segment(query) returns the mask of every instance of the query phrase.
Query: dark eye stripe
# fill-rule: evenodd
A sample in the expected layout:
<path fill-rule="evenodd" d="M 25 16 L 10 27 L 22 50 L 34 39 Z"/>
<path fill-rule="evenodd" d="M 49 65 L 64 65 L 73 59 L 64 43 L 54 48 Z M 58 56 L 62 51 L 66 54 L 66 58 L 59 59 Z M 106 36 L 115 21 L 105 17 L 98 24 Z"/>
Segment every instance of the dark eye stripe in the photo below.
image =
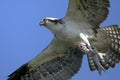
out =
<path fill-rule="evenodd" d="M 56 24 L 58 24 L 56 23 L 64 24 L 64 20 L 63 22 L 62 19 L 55 20 L 47 19 L 50 21 Z"/>
<path fill-rule="evenodd" d="M 47 19 L 50 21 L 56 24 L 60 21 L 57 20 L 53 20 Z"/>

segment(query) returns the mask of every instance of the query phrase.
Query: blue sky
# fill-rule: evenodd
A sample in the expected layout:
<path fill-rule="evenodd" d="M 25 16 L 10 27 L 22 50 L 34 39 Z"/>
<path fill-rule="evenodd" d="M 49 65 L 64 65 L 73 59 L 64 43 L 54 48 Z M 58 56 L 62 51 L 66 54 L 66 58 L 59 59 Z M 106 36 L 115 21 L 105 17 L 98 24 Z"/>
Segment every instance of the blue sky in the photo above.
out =
<path fill-rule="evenodd" d="M 48 16 L 49 17 L 54 17 L 61 18 L 65 15 L 68 3 L 68 0 L 0 0 L 0 56 L 0 80 L 6 80 L 7 76 L 18 68 L 23 64 L 27 62 L 33 58 L 41 52 L 50 42 L 53 38 L 53 34 L 47 29 L 45 27 L 41 27 L 39 26 L 39 22 L 44 18 Z M 120 78 L 120 64 L 117 65 L 114 69 L 110 69 L 107 71 L 102 73 L 102 76 L 99 76 L 99 75 L 96 71 L 92 72 L 89 69 L 86 57 L 86 55 L 83 60 L 83 62 L 82 66 L 80 70 L 72 79 L 73 80 L 119 80 Z M 106 26 L 114 24 L 116 24 L 120 25 L 120 11 L 119 7 L 120 3 L 120 0 L 111 0 L 111 4 L 110 13 L 106 21 L 103 22 L 101 26 Z"/>

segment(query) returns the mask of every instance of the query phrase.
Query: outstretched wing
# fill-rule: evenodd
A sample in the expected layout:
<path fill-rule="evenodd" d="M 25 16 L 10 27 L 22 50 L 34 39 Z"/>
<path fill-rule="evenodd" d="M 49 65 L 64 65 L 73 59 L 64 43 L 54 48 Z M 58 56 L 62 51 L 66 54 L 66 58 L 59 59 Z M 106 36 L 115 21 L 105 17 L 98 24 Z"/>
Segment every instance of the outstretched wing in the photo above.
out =
<path fill-rule="evenodd" d="M 74 21 L 76 19 L 84 22 L 88 22 L 92 27 L 93 28 L 99 27 L 100 23 L 102 23 L 106 18 L 109 12 L 108 9 L 110 5 L 109 4 L 109 0 L 69 0 L 69 5 L 67 13 L 65 18 L 70 18 L 71 20 L 71 17 Z"/>
<path fill-rule="evenodd" d="M 82 61 L 82 54 L 80 54 L 80 50 L 79 49 L 75 47 L 71 47 L 69 43 L 65 42 L 55 39 L 54 39 L 50 45 L 40 54 L 42 55 L 39 55 L 35 58 L 26 64 L 22 66 L 10 75 L 9 74 L 9 79 L 7 80 L 67 80 L 71 78 L 79 69 L 81 65 Z"/>
<path fill-rule="evenodd" d="M 116 64 L 116 63 L 120 62 L 120 28 L 116 25 L 113 25 L 111 26 L 106 27 L 100 29 L 104 31 L 105 31 L 108 37 L 110 37 L 111 47 L 110 45 L 110 50 L 108 52 L 107 51 L 103 57 L 104 58 L 100 60 L 102 61 L 100 61 L 102 65 L 106 70 L 110 68 L 110 67 L 114 68 Z M 98 68 L 95 63 L 93 59 L 92 60 L 92 55 L 88 55 L 88 58 L 89 66 L 92 71 L 98 69 Z"/>

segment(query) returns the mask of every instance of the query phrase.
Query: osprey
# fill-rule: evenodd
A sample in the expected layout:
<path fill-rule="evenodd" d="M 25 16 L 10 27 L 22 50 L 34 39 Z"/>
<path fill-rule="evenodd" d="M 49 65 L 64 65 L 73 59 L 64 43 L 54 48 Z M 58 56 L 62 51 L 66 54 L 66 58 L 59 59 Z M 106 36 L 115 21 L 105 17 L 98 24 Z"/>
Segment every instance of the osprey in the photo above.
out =
<path fill-rule="evenodd" d="M 109 5 L 109 0 L 69 0 L 69 5 L 66 16 L 65 17 L 61 19 L 48 17 L 44 19 L 40 22 L 40 25 L 42 25 L 49 29 L 55 36 L 53 40 L 49 46 L 39 55 L 27 63 L 22 66 L 14 72 L 10 74 L 8 80 L 67 80 L 71 78 L 74 74 L 78 72 L 78 71 L 81 66 L 83 55 L 85 54 L 87 55 L 90 69 L 92 71 L 97 70 L 101 75 L 101 71 L 105 71 L 109 69 L 111 67 L 115 67 L 116 63 L 120 62 L 120 30 L 118 26 L 116 25 L 108 26 L 101 28 L 99 26 L 106 18 L 109 12 L 109 8 L 110 4 Z"/>

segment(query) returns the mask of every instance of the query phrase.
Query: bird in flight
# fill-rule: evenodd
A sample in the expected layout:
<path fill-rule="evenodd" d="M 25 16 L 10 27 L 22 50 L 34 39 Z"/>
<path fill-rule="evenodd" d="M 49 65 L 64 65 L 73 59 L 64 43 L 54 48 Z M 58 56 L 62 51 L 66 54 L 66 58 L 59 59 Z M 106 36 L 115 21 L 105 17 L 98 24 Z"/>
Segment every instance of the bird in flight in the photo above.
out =
<path fill-rule="evenodd" d="M 41 54 L 37 56 L 27 63 L 21 66 L 21 67 L 11 74 L 9 76 L 8 80 L 67 80 L 69 79 L 77 73 L 81 66 L 82 62 L 83 55 L 87 55 L 90 70 L 92 71 L 97 70 L 100 75 L 102 71 L 107 71 L 110 67 L 114 68 L 116 64 L 120 62 L 120 29 L 118 25 L 114 25 L 103 27 L 101 29 L 100 25 L 106 18 L 108 16 L 109 10 L 110 5 L 109 0 L 69 0 L 69 4 L 66 16 L 60 19 L 57 18 L 47 17 L 40 22 L 40 25 L 44 26 L 50 30 L 54 35 L 54 39 L 52 41 L 45 50 L 40 53 Z"/>

